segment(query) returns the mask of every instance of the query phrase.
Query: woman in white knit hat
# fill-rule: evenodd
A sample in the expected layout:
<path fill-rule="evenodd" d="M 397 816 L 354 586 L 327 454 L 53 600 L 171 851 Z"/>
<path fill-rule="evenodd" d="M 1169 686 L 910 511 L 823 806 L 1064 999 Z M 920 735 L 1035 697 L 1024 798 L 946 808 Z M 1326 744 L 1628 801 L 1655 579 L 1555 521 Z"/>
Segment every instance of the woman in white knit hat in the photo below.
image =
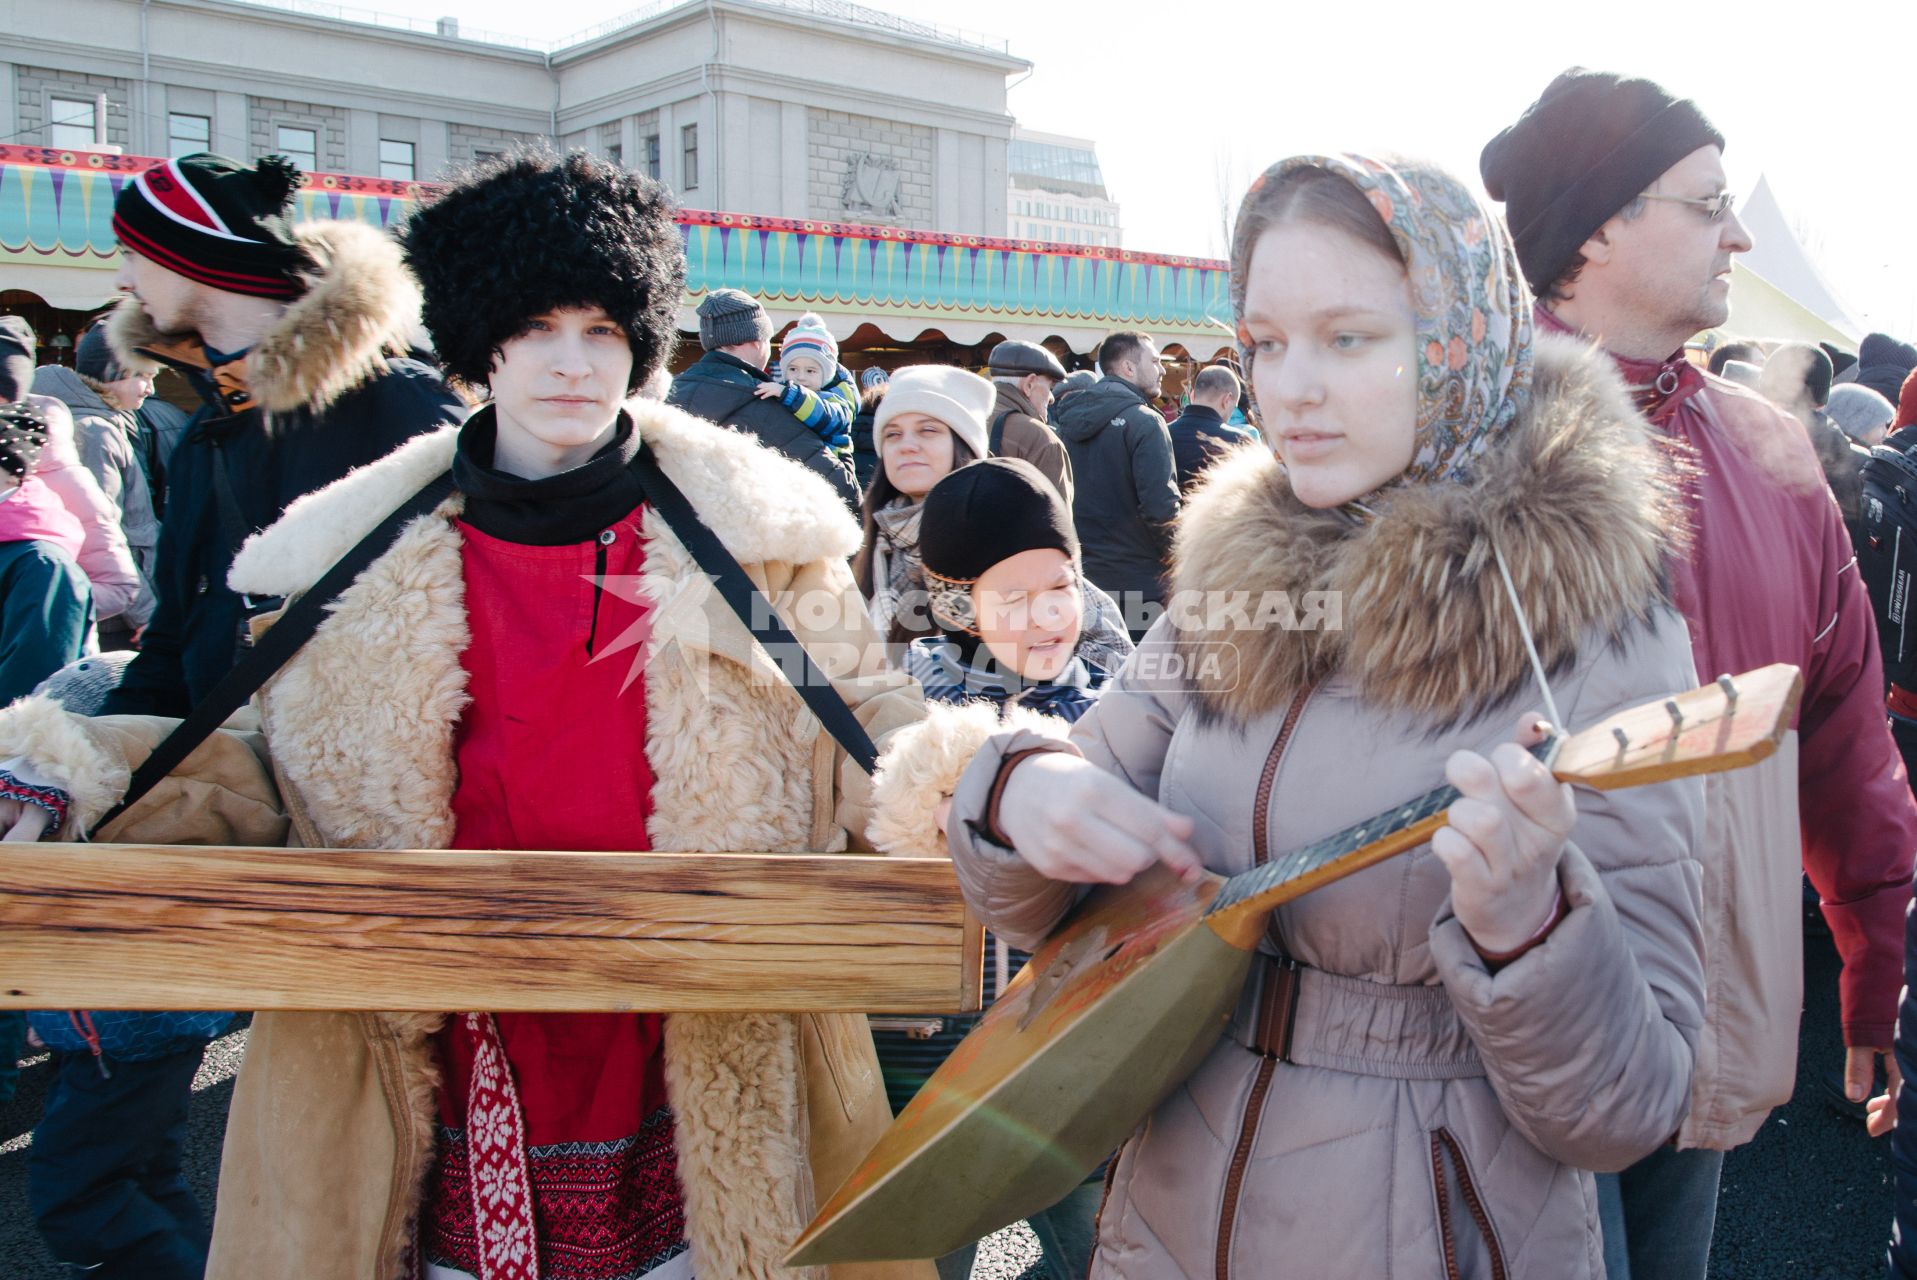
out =
<path fill-rule="evenodd" d="M 896 371 L 875 420 L 873 434 L 880 464 L 861 506 L 864 537 L 853 568 L 876 628 L 891 642 L 902 643 L 935 630 L 929 617 L 918 541 L 922 499 L 942 477 L 989 454 L 987 418 L 996 397 L 991 383 L 975 374 L 952 366 L 918 365 Z"/>

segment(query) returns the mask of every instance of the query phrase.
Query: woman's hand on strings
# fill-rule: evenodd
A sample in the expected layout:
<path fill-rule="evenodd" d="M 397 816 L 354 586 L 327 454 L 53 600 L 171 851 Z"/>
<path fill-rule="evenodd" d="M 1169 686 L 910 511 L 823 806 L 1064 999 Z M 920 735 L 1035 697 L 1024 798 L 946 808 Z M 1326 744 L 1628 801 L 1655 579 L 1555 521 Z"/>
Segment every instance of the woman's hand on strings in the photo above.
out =
<path fill-rule="evenodd" d="M 1161 861 L 1186 881 L 1203 875 L 1202 861 L 1189 843 L 1193 830 L 1193 820 L 1163 808 L 1116 777 L 1073 753 L 1048 751 L 1020 760 L 1005 783 L 998 814 L 999 829 L 1028 864 L 1050 879 L 1078 883 L 1126 883 Z"/>
<path fill-rule="evenodd" d="M 1532 714 L 1520 726 L 1517 743 L 1502 744 L 1487 757 L 1463 750 L 1452 754 L 1446 765 L 1446 778 L 1462 795 L 1448 810 L 1448 824 L 1434 835 L 1430 845 L 1451 876 L 1453 912 L 1477 946 L 1485 952 L 1508 952 L 1526 943 L 1549 919 L 1557 904 L 1557 867 L 1577 814 L 1570 787 L 1557 781 L 1527 749 L 1545 739 L 1538 718 Z"/>

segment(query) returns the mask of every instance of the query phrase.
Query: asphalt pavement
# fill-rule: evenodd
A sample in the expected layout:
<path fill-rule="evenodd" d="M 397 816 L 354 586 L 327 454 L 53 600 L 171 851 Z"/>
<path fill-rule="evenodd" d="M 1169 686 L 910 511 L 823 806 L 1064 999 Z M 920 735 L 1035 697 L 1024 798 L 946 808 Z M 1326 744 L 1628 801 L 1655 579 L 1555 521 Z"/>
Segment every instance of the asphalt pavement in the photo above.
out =
<path fill-rule="evenodd" d="M 1820 1075 L 1842 1063 L 1836 995 L 1837 961 L 1827 937 L 1815 933 L 1806 940 L 1806 1009 L 1800 1033 L 1800 1070 L 1795 1098 L 1773 1115 L 1753 1142 L 1730 1155 L 1725 1166 L 1711 1267 L 1711 1280 L 1880 1280 L 1891 1211 L 1891 1182 L 1887 1143 L 1869 1141 L 1860 1123 L 1840 1116 L 1826 1101 Z M 28 1060 L 16 1099 L 0 1107 L 0 1280 L 63 1280 L 62 1271 L 47 1254 L 32 1226 L 26 1203 L 26 1149 L 45 1094 L 48 1072 L 45 1056 Z M 195 1086 L 188 1144 L 188 1178 L 210 1214 L 225 1115 L 245 1037 L 243 1028 L 213 1043 Z M 974 1280 L 1045 1280 L 1035 1238 L 1021 1224 L 985 1241 L 973 1273 Z"/>

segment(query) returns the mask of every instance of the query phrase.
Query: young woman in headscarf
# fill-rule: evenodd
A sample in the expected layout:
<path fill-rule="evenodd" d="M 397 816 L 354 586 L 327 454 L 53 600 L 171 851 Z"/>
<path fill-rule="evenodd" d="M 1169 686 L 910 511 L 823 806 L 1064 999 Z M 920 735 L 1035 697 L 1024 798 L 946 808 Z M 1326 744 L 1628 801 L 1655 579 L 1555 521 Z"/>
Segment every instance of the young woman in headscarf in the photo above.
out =
<path fill-rule="evenodd" d="M 1703 989 L 1698 909 L 1702 788 L 1694 781 L 1575 796 L 1530 755 L 1542 703 L 1523 637 L 1533 635 L 1562 716 L 1574 727 L 1696 683 L 1683 623 L 1666 602 L 1663 569 L 1674 542 L 1671 478 L 1614 374 L 1598 357 L 1531 333 L 1531 308 L 1505 231 L 1456 180 L 1431 168 L 1348 157 L 1295 157 L 1266 172 L 1244 200 L 1232 255 L 1233 295 L 1243 355 L 1272 456 L 1245 450 L 1213 470 L 1180 517 L 1171 610 L 1067 741 L 1023 728 L 991 737 L 958 782 L 946 826 L 967 901 L 1014 946 L 1035 947 L 1091 883 L 1124 882 L 1154 863 L 1237 874 L 1449 783 L 1462 793 L 1433 841 L 1275 910 L 1240 1011 L 1203 1066 L 1138 1129 L 1117 1159 L 1100 1218 L 1093 1277 L 1302 1276 L 1572 1280 L 1603 1275 L 1592 1169 L 1620 1169 L 1668 1139 L 1685 1117 Z M 1315 628 L 1257 627 L 1257 605 L 1284 596 L 1309 621 L 1311 592 L 1324 592 Z M 1211 605 L 1249 591 L 1250 616 Z M 1503 587 L 1498 557 L 1509 564 L 1522 617 Z"/>

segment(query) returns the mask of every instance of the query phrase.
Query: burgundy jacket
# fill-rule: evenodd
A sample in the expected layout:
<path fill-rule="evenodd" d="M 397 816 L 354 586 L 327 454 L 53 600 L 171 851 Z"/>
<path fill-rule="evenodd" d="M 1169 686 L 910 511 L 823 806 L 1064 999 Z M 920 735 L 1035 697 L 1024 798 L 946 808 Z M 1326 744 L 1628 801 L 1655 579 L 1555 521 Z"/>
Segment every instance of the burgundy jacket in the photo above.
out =
<path fill-rule="evenodd" d="M 1752 392 L 1700 370 L 1679 352 L 1660 364 L 1613 357 L 1648 421 L 1668 438 L 1689 447 L 1698 470 L 1686 485 L 1693 540 L 1689 556 L 1673 563 L 1673 595 L 1690 628 L 1697 669 L 1703 679 L 1786 661 L 1802 669 L 1805 687 L 1798 715 L 1798 797 L 1804 867 L 1821 900 L 1843 963 L 1840 988 L 1844 1037 L 1848 1045 L 1890 1045 L 1902 979 L 1903 929 L 1917 847 L 1917 809 L 1888 726 L 1874 617 L 1847 532 L 1801 423 Z M 1542 331 L 1570 331 L 1541 305 L 1536 314 Z"/>

